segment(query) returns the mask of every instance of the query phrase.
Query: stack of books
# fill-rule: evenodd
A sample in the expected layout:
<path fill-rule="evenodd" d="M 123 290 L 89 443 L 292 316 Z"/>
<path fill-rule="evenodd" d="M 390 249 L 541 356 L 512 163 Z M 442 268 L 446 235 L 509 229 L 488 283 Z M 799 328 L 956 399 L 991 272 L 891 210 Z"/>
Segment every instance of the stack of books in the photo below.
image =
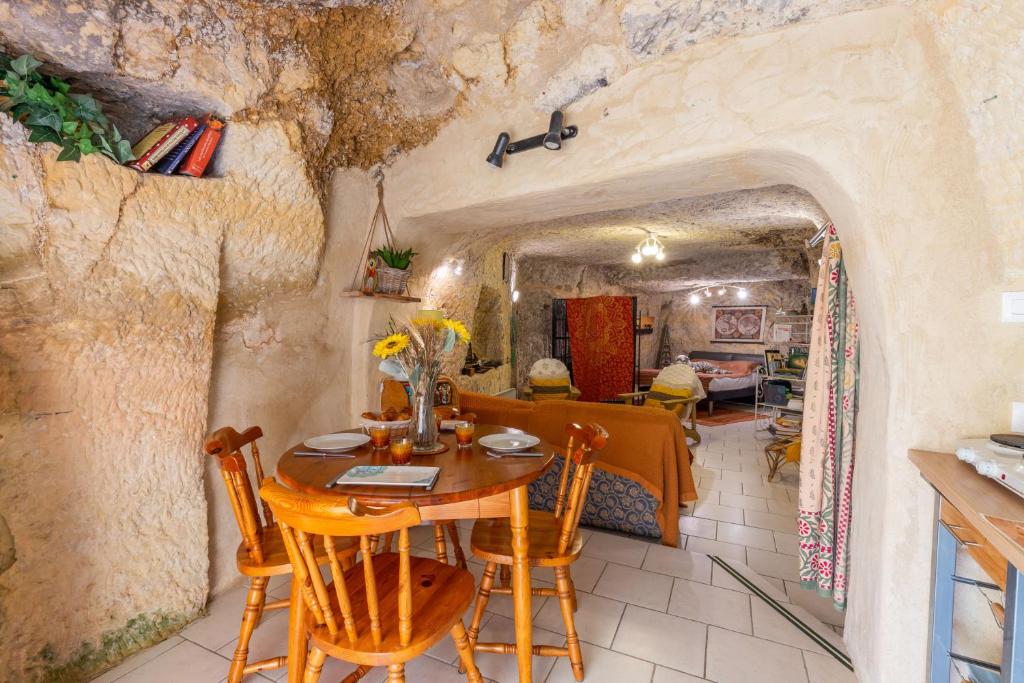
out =
<path fill-rule="evenodd" d="M 162 124 L 154 128 L 132 148 L 135 159 L 125 164 L 143 173 L 148 171 L 168 175 L 176 174 L 201 177 L 207 168 L 223 133 L 225 122 L 212 114 L 208 114 L 198 121 L 192 116 Z"/>
<path fill-rule="evenodd" d="M 802 430 L 800 417 L 779 416 L 769 425 L 768 430 L 771 434 L 778 436 L 791 435 L 800 434 Z"/>

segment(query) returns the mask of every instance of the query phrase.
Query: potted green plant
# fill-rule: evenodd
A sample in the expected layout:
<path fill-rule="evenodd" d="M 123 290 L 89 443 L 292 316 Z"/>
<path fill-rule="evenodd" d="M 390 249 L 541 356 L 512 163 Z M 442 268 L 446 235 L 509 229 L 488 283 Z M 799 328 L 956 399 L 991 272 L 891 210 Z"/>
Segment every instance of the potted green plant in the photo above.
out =
<path fill-rule="evenodd" d="M 377 272 L 377 288 L 380 293 L 400 295 L 405 291 L 406 285 L 411 274 L 411 264 L 416 252 L 412 249 L 399 250 L 395 245 L 389 243 L 375 250 L 373 254 L 378 259 Z"/>

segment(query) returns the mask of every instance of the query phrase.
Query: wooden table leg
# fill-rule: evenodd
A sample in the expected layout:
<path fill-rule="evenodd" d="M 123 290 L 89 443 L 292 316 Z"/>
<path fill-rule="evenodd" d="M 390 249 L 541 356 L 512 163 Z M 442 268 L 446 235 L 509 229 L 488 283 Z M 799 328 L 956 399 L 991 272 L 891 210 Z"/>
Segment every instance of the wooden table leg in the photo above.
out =
<path fill-rule="evenodd" d="M 299 583 L 293 576 L 291 583 L 291 588 L 289 614 L 288 643 L 288 654 L 287 677 L 288 683 L 301 683 L 306 663 L 307 642 L 303 626 L 305 615 L 306 606 L 301 593 Z"/>
<path fill-rule="evenodd" d="M 529 511 L 526 485 L 513 489 L 510 493 L 511 505 L 510 516 L 513 556 L 512 585 L 519 679 L 520 683 L 532 683 L 532 623 L 530 570 L 528 558 L 528 517 Z"/>

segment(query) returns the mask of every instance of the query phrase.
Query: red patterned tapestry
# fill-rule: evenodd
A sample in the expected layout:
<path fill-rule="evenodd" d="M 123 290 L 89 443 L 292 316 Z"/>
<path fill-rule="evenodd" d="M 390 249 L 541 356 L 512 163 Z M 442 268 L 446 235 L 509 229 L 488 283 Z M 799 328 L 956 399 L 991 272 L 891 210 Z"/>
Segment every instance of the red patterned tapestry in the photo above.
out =
<path fill-rule="evenodd" d="M 619 393 L 633 392 L 634 372 L 634 342 L 633 300 L 629 297 L 593 297 L 566 300 L 566 308 L 574 382 L 581 392 L 580 401 L 596 401 L 613 398 Z"/>

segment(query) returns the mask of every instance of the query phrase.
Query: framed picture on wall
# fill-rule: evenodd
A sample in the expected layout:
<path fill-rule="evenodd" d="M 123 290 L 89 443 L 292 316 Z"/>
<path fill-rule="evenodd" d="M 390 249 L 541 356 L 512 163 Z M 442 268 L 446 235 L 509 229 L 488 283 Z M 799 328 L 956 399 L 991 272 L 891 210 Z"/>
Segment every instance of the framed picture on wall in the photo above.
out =
<path fill-rule="evenodd" d="M 713 325 L 711 341 L 721 343 L 764 343 L 767 306 L 761 305 L 751 305 L 749 306 L 714 306 L 712 319 Z"/>

